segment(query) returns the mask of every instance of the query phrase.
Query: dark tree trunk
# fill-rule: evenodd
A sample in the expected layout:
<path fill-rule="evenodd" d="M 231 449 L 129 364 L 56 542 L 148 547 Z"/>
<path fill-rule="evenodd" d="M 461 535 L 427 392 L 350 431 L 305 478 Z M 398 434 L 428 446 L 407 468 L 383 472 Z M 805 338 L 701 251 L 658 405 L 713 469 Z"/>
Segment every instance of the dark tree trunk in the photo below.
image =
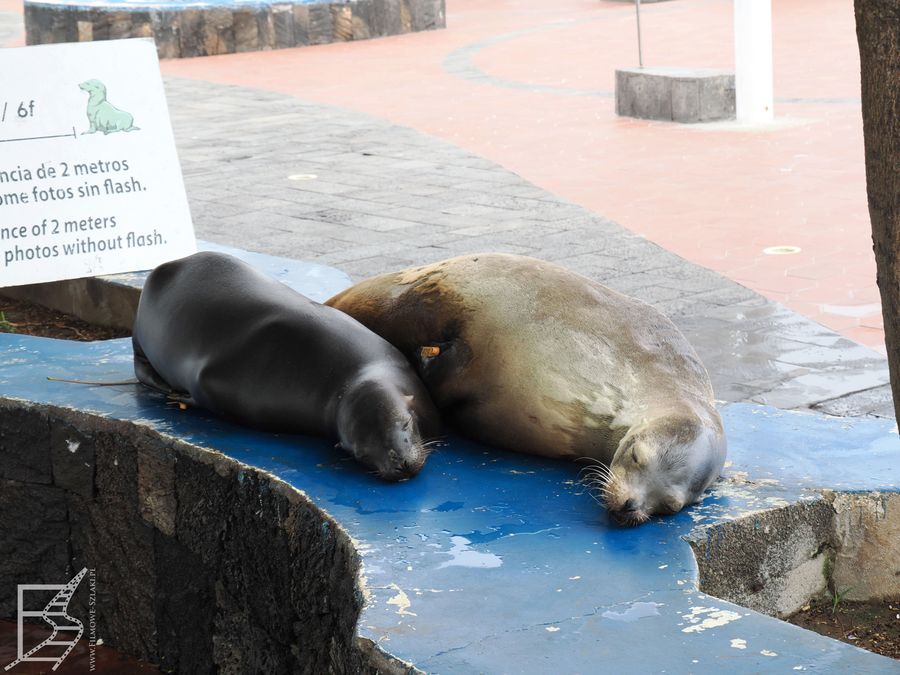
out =
<path fill-rule="evenodd" d="M 856 29 L 861 61 L 861 87 L 868 203 L 877 267 L 877 281 L 881 294 L 886 344 L 896 417 L 900 422 L 900 0 L 855 0 Z"/>

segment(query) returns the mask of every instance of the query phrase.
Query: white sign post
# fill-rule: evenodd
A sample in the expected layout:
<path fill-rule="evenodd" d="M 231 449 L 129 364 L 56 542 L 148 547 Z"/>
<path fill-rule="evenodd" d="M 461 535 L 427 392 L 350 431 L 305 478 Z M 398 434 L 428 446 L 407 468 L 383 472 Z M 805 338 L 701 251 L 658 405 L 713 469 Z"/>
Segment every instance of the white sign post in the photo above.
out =
<path fill-rule="evenodd" d="M 772 121 L 774 117 L 773 100 L 772 0 L 734 0 L 735 83 L 736 105 L 736 118 L 738 122 L 749 123 L 763 123 Z"/>
<path fill-rule="evenodd" d="M 169 118 L 155 46 L 150 38 L 0 49 L 0 201 L 0 287 L 147 269 L 196 251 L 196 243 Z"/>

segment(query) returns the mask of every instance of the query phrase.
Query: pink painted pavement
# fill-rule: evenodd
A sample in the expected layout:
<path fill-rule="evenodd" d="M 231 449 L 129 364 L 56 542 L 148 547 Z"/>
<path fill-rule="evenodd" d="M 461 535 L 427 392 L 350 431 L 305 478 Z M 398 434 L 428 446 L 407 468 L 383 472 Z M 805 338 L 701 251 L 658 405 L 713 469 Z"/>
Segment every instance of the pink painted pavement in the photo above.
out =
<path fill-rule="evenodd" d="M 734 124 L 682 125 L 617 118 L 612 97 L 615 68 L 638 65 L 633 4 L 607 0 L 447 0 L 447 29 L 374 40 L 165 62 L 162 70 L 168 75 L 255 87 L 364 112 L 437 136 L 495 161 L 549 191 L 611 219 L 691 261 L 713 269 L 861 343 L 883 350 L 883 331 L 866 201 L 857 52 L 852 4 L 846 0 L 775 0 L 773 4 L 776 125 L 743 129 Z M 646 65 L 733 68 L 731 0 L 675 0 L 641 6 Z M 767 256 L 763 249 L 778 246 L 799 246 L 799 253 Z M 0 10 L 14 1 L 0 0 Z"/>
<path fill-rule="evenodd" d="M 773 22 L 777 124 L 767 128 L 740 129 L 735 125 L 679 125 L 617 118 L 613 98 L 595 94 L 614 91 L 614 68 L 637 65 L 634 6 L 606 0 L 448 0 L 446 30 L 366 41 L 278 51 L 165 62 L 165 74 L 252 86 L 365 112 L 435 135 L 497 162 L 550 191 L 608 217 L 685 258 L 719 272 L 859 342 L 883 350 L 883 333 L 866 203 L 857 52 L 852 4 L 843 0 L 775 0 Z M 641 7 L 646 65 L 733 68 L 731 0 L 675 0 Z M 800 253 L 768 256 L 764 248 L 796 245 Z"/>

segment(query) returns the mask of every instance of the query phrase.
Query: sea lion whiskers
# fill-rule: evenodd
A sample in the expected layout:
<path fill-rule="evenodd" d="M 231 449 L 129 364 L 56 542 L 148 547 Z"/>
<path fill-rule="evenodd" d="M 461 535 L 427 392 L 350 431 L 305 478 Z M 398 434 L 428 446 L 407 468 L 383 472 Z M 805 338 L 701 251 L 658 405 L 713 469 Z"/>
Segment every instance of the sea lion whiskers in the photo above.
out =
<path fill-rule="evenodd" d="M 612 497 L 617 491 L 621 491 L 622 487 L 618 484 L 620 481 L 619 477 L 614 473 L 604 464 L 599 463 L 596 465 L 585 467 L 579 472 L 579 480 L 586 488 L 591 497 L 600 504 L 608 505 Z"/>
<path fill-rule="evenodd" d="M 614 519 L 618 524 L 631 527 L 640 525 L 650 520 L 650 514 L 645 511 L 640 510 L 636 511 L 623 513 L 619 512 L 614 513 Z"/>
<path fill-rule="evenodd" d="M 593 463 L 593 465 L 597 465 L 604 466 L 604 462 L 594 457 L 586 456 L 579 457 L 575 457 L 574 461 L 579 462 L 586 462 Z"/>
<path fill-rule="evenodd" d="M 602 505 L 604 504 L 603 500 L 602 495 L 599 497 L 592 492 L 589 491 L 588 494 L 597 504 Z"/>
<path fill-rule="evenodd" d="M 593 457 L 579 457 L 574 459 L 577 462 L 588 462 L 592 463 L 591 465 L 582 467 L 578 473 L 578 482 L 585 482 L 585 475 L 589 473 L 592 474 L 602 474 L 609 471 L 608 467 L 600 460 Z M 592 476 L 590 480 L 594 481 L 598 481 L 598 479 Z"/>
<path fill-rule="evenodd" d="M 588 479 L 594 482 L 590 485 L 600 498 L 592 491 L 591 496 L 605 507 L 615 521 L 622 525 L 635 526 L 647 522 L 650 518 L 650 514 L 647 509 L 642 506 L 636 506 L 633 500 L 628 497 L 628 486 L 620 474 L 603 465 L 602 467 L 588 467 L 593 475 Z"/>
<path fill-rule="evenodd" d="M 579 481 L 584 485 L 590 489 L 599 489 L 605 492 L 609 490 L 609 485 L 614 479 L 608 473 L 604 473 L 596 470 L 585 470 L 579 473 Z"/>
<path fill-rule="evenodd" d="M 593 458 L 580 458 L 583 459 L 593 461 L 597 463 L 582 468 L 579 472 L 579 477 L 583 474 L 596 474 L 604 479 L 609 477 L 612 472 L 607 465 Z"/>
<path fill-rule="evenodd" d="M 420 446 L 422 453 L 429 456 L 433 454 L 440 454 L 442 449 L 448 444 L 445 438 L 436 438 L 434 439 L 426 440 L 421 443 Z"/>
<path fill-rule="evenodd" d="M 593 481 L 590 482 L 579 476 L 576 482 L 582 489 L 575 494 L 580 496 L 586 493 L 593 499 L 601 504 L 600 500 L 595 493 L 598 489 L 598 484 Z"/>

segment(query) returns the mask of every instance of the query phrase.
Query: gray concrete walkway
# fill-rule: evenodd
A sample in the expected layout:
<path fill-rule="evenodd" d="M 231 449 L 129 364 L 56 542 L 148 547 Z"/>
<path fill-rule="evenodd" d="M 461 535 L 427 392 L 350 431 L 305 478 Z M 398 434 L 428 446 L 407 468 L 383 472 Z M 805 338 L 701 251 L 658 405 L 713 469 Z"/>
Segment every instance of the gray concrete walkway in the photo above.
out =
<path fill-rule="evenodd" d="M 886 361 L 880 355 L 798 315 L 721 276 L 683 260 L 606 219 L 549 194 L 499 166 L 433 138 L 362 115 L 265 92 L 191 81 L 167 80 L 170 110 L 198 237 L 266 253 L 305 259 L 338 267 L 357 279 L 397 268 L 425 263 L 460 254 L 490 250 L 530 255 L 550 260 L 649 302 L 671 317 L 696 347 L 711 374 L 718 397 L 726 402 L 751 401 L 786 408 L 813 408 L 839 415 L 892 416 Z"/>
<path fill-rule="evenodd" d="M 814 408 L 831 414 L 893 416 L 885 358 L 717 274 L 687 262 L 601 216 L 557 198 L 495 164 L 423 134 L 358 114 L 267 92 L 170 78 L 167 82 L 170 111 L 198 237 L 265 253 L 310 260 L 338 267 L 357 279 L 404 266 L 422 264 L 459 254 L 489 250 L 525 254 L 551 260 L 657 306 L 685 332 L 709 369 L 718 397 L 726 402 L 751 401 L 786 408 Z M 21 32 L 21 14 L 0 13 L 0 44 L 7 43 Z"/>

